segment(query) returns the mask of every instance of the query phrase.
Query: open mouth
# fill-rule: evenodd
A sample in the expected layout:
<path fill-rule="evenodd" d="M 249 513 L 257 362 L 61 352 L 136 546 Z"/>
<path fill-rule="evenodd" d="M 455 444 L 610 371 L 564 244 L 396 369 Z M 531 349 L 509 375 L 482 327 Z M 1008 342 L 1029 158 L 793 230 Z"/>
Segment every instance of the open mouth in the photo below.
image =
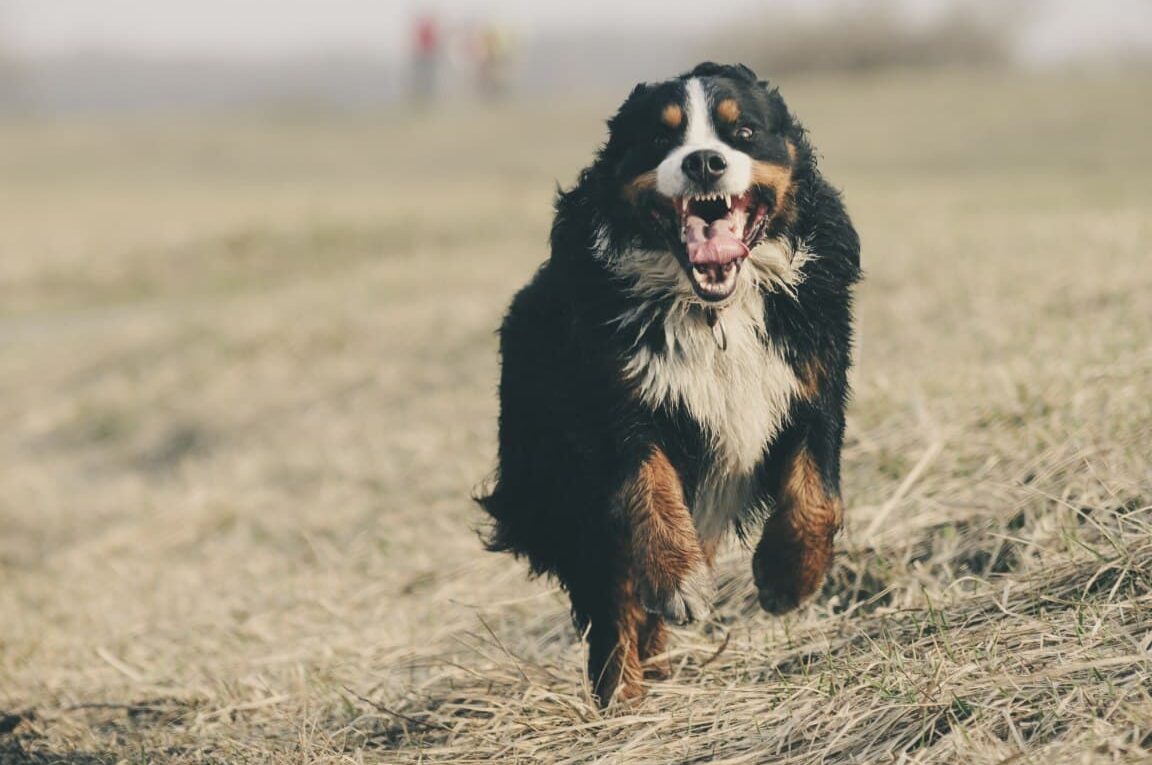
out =
<path fill-rule="evenodd" d="M 709 302 L 723 301 L 734 293 L 743 261 L 762 237 L 767 224 L 769 205 L 758 193 L 755 186 L 742 194 L 703 193 L 676 197 L 671 200 L 676 211 L 681 252 L 695 291 L 702 300 Z"/>

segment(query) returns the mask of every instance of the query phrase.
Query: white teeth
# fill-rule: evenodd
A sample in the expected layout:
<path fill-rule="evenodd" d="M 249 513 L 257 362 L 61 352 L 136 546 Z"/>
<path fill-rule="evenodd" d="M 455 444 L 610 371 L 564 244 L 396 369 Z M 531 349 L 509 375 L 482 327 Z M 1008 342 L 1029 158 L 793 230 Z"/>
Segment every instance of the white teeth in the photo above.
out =
<path fill-rule="evenodd" d="M 709 201 L 722 201 L 726 206 L 728 210 L 732 210 L 740 199 L 740 195 L 736 194 L 730 194 L 719 192 L 707 192 L 703 193 L 690 193 L 676 198 L 676 202 L 677 208 L 683 213 L 687 213 L 690 202 Z"/>

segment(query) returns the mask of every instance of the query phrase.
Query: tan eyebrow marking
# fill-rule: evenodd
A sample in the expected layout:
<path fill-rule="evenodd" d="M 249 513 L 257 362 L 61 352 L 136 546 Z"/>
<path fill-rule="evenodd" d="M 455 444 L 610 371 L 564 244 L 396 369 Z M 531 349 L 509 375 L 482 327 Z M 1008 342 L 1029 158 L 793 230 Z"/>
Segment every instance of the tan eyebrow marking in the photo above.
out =
<path fill-rule="evenodd" d="M 730 123 L 735 123 L 739 118 L 741 114 L 740 107 L 736 99 L 728 98 L 721 101 L 716 108 L 716 113 L 719 118 L 725 122 Z"/>
<path fill-rule="evenodd" d="M 683 111 L 680 105 L 672 103 L 664 107 L 661 116 L 661 121 L 670 128 L 678 128 L 681 124 L 683 120 Z"/>

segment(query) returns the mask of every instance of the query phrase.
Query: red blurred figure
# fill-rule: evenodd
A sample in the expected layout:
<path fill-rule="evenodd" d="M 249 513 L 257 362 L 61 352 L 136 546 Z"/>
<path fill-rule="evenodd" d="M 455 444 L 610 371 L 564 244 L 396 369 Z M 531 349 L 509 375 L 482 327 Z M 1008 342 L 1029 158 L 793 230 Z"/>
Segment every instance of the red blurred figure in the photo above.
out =
<path fill-rule="evenodd" d="M 431 13 L 425 13 L 416 17 L 413 27 L 412 68 L 411 88 L 413 100 L 419 102 L 431 102 L 436 96 L 441 45 L 441 32 L 438 19 Z"/>

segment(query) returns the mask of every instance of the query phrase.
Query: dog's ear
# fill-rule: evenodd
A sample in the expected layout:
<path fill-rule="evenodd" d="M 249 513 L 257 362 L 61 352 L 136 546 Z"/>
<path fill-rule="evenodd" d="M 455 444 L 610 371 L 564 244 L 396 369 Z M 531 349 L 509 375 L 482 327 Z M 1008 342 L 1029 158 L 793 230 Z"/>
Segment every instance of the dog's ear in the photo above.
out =
<path fill-rule="evenodd" d="M 780 93 L 778 88 L 765 79 L 756 83 L 766 93 L 768 106 L 771 116 L 771 125 L 781 133 L 790 133 L 795 127 L 795 119 Z"/>
<path fill-rule="evenodd" d="M 608 120 L 607 124 L 610 132 L 614 131 L 629 110 L 629 108 L 633 106 L 649 92 L 652 86 L 647 83 L 641 82 L 634 87 L 630 93 L 624 100 L 613 116 Z"/>
<path fill-rule="evenodd" d="M 623 102 L 622 107 L 641 97 L 649 91 L 651 87 L 647 82 L 639 82 L 632 90 L 628 96 Z"/>
<path fill-rule="evenodd" d="M 607 122 L 610 133 L 614 132 L 616 128 L 624 119 L 630 108 L 632 107 L 649 92 L 652 86 L 647 83 L 641 82 L 634 87 L 630 93 L 625 99 L 615 113 Z"/>
<path fill-rule="evenodd" d="M 610 161 L 618 155 L 626 128 L 639 106 L 650 93 L 655 86 L 649 83 L 641 82 L 635 86 L 617 110 L 606 122 L 608 130 L 608 139 L 599 153 L 599 159 L 603 161 Z"/>
<path fill-rule="evenodd" d="M 742 64 L 719 64 L 708 61 L 698 65 L 685 77 L 723 77 L 752 84 L 757 82 L 757 75 L 748 67 Z"/>

